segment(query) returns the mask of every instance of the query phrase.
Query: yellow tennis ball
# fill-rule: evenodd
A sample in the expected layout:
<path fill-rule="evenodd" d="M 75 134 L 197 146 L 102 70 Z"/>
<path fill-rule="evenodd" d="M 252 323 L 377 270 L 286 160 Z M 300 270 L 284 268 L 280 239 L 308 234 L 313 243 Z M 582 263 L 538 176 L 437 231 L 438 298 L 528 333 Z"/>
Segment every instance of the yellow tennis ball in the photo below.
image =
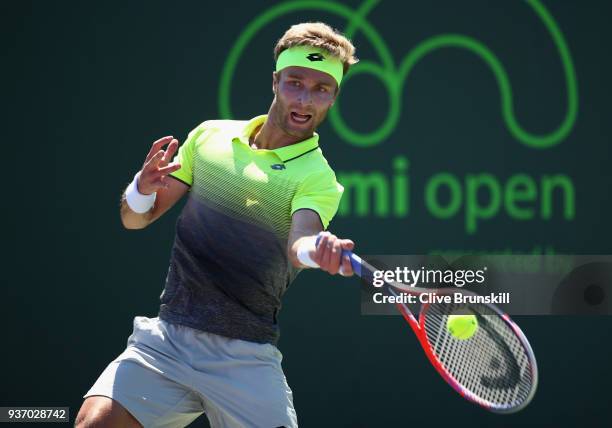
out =
<path fill-rule="evenodd" d="M 478 323 L 476 317 L 473 315 L 449 315 L 447 321 L 447 328 L 451 335 L 456 338 L 460 340 L 466 340 L 472 337 L 476 332 L 478 328 Z"/>

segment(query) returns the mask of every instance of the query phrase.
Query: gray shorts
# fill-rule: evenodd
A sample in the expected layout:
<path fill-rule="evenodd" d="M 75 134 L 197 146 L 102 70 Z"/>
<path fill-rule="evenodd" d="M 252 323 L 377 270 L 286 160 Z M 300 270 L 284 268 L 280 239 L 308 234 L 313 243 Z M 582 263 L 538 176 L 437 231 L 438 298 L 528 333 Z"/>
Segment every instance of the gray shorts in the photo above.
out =
<path fill-rule="evenodd" d="M 297 419 L 292 400 L 292 393 L 287 383 L 281 367 L 282 354 L 273 344 L 261 344 L 219 336 L 181 325 L 166 322 L 160 319 L 137 316 L 134 320 L 134 328 L 124 352 L 108 365 L 92 387 L 83 397 L 101 395 L 114 399 L 124 407 L 145 427 L 185 427 L 205 412 L 212 427 L 255 427 L 260 428 L 297 427 Z"/>

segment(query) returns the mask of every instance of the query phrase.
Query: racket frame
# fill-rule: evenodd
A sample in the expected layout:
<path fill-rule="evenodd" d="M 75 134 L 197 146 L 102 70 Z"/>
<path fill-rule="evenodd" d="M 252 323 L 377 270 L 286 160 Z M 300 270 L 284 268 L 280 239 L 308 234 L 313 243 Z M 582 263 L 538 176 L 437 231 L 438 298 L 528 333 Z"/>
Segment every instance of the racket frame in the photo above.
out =
<path fill-rule="evenodd" d="M 530 375 L 532 380 L 532 386 L 526 399 L 516 406 L 500 406 L 483 399 L 474 394 L 460 384 L 445 368 L 434 354 L 425 330 L 426 313 L 431 303 L 422 303 L 418 321 L 406 303 L 399 302 L 395 305 L 403 317 L 412 328 L 429 361 L 444 380 L 457 392 L 467 400 L 477 404 L 487 410 L 495 413 L 506 414 L 518 412 L 528 405 L 535 394 L 538 382 L 538 373 L 537 364 L 534 353 L 530 344 L 523 332 L 509 316 L 493 304 L 481 303 L 502 319 L 511 328 L 525 350 L 529 360 Z M 419 295 L 426 293 L 447 294 L 449 289 L 428 289 L 417 287 L 413 287 L 403 284 L 390 283 L 385 281 L 385 288 L 392 296 L 399 297 L 398 293 L 393 289 L 397 289 L 404 293 Z M 342 251 L 349 256 L 354 273 L 363 279 L 366 272 L 373 275 L 377 269 L 350 251 Z M 454 289 L 453 292 L 460 292 L 464 294 L 477 295 L 473 292 L 461 289 Z"/>

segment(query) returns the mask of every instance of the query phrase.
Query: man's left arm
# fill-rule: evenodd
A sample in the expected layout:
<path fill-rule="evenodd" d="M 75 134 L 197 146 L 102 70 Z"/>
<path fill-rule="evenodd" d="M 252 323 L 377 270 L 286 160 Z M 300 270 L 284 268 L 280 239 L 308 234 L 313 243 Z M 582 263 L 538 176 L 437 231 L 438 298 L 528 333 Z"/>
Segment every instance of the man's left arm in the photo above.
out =
<path fill-rule="evenodd" d="M 289 259 L 293 266 L 297 268 L 301 268 L 310 267 L 303 263 L 298 255 L 300 248 L 305 249 L 309 249 L 308 254 L 311 260 L 319 266 L 319 268 L 333 275 L 337 274 L 341 269 L 343 276 L 349 276 L 353 274 L 352 268 L 348 256 L 342 257 L 342 250 L 353 250 L 355 244 L 349 239 L 340 239 L 335 235 L 327 231 L 323 232 L 323 226 L 318 213 L 313 210 L 307 209 L 299 209 L 293 213 L 291 228 L 289 234 L 287 249 Z M 322 232 L 319 242 L 315 249 L 313 244 L 320 232 Z"/>

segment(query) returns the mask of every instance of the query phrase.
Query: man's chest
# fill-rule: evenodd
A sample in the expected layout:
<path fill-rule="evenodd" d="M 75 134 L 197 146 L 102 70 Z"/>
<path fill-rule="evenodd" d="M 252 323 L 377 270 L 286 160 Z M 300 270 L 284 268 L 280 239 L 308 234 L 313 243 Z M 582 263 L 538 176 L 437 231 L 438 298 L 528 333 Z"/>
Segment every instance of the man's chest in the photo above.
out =
<path fill-rule="evenodd" d="M 197 148 L 194 158 L 193 180 L 192 191 L 203 200 L 230 211 L 234 214 L 259 221 L 286 223 L 291 211 L 291 203 L 299 184 L 299 178 L 293 176 L 281 160 L 270 150 L 253 150 L 248 145 L 231 141 L 212 141 Z"/>

